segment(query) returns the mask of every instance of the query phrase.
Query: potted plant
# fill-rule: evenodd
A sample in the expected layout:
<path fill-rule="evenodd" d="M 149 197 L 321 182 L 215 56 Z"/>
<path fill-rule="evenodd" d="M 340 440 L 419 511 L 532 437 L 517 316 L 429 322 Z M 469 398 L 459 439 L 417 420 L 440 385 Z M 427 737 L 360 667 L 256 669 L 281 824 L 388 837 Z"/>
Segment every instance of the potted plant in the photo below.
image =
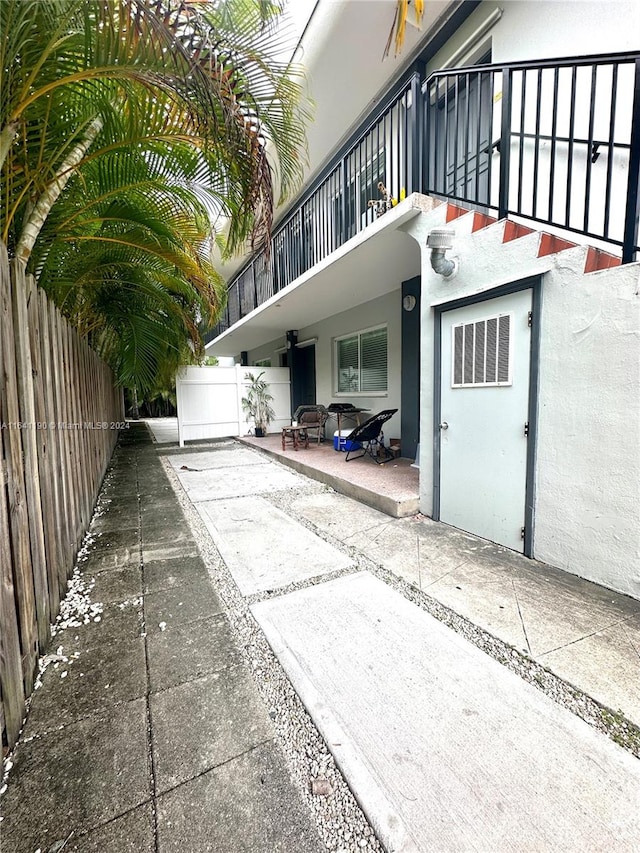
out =
<path fill-rule="evenodd" d="M 262 437 L 266 434 L 269 424 L 275 417 L 275 412 L 270 404 L 274 398 L 269 392 L 269 384 L 263 379 L 264 371 L 256 376 L 249 372 L 244 377 L 250 382 L 246 397 L 242 398 L 241 403 L 246 415 L 247 423 L 251 418 L 254 422 L 256 437 Z"/>

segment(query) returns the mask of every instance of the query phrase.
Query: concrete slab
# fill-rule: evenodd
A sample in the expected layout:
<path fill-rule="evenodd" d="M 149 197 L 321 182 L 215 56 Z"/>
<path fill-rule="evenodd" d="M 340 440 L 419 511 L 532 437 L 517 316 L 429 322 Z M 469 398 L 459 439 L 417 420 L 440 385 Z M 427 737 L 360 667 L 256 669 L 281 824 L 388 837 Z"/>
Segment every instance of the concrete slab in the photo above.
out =
<path fill-rule="evenodd" d="M 252 678 L 241 666 L 215 672 L 200 678 L 150 696 L 153 747 L 157 789 L 164 792 L 221 764 L 272 738 L 273 730 L 266 711 L 259 698 Z"/>
<path fill-rule="evenodd" d="M 178 499 L 173 491 L 168 491 L 169 485 L 167 482 L 167 490 L 159 494 L 146 494 L 140 495 L 139 501 L 141 518 L 143 525 L 146 516 L 169 509 L 173 509 L 178 512 L 182 512 Z"/>
<path fill-rule="evenodd" d="M 215 671 L 241 663 L 241 657 L 236 647 L 228 621 L 223 613 L 181 626 L 174 626 L 163 631 L 157 631 L 148 638 L 148 660 L 151 691 L 155 692 L 198 678 Z"/>
<path fill-rule="evenodd" d="M 22 744 L 16 754 L 8 789 L 3 797 L 2 853 L 33 853 L 37 848 L 47 852 L 56 841 L 64 841 L 71 832 L 81 833 L 126 813 L 150 799 L 150 778 L 148 770 L 146 705 L 144 698 L 110 709 L 105 717 L 91 717 L 44 736 Z"/>
<path fill-rule="evenodd" d="M 119 547 L 111 549 L 91 551 L 86 557 L 81 560 L 81 565 L 83 572 L 89 574 L 121 568 L 131 563 L 135 563 L 139 562 L 140 556 L 140 547 L 138 542 L 134 547 Z"/>
<path fill-rule="evenodd" d="M 152 634 L 160 630 L 159 625 L 163 623 L 164 630 L 169 631 L 175 626 L 187 624 L 203 618 L 221 613 L 223 609 L 222 604 L 208 577 L 202 577 L 184 585 L 167 588 L 160 592 L 146 594 L 144 603 L 147 634 Z"/>
<path fill-rule="evenodd" d="M 387 849 L 397 851 L 545 851 L 636 850 L 640 829 L 640 761 L 368 573 L 358 573 L 253 605 L 254 614 Z"/>
<path fill-rule="evenodd" d="M 485 630 L 535 658 L 563 678 L 615 710 L 620 708 L 626 716 L 640 725 L 638 698 L 640 669 L 640 607 L 636 601 L 529 559 L 522 555 L 425 518 L 393 520 L 345 496 L 332 493 L 303 494 L 296 500 L 296 512 L 344 543 L 359 549 L 367 557 Z M 609 632 L 624 624 L 638 640 L 609 639 Z"/>
<path fill-rule="evenodd" d="M 480 540 L 425 519 L 418 523 L 412 519 L 394 519 L 347 496 L 334 493 L 300 495 L 296 503 L 296 510 L 302 516 L 346 544 L 356 548 L 383 567 L 419 587 L 426 587 L 460 564 L 475 557 Z"/>
<path fill-rule="evenodd" d="M 253 495 L 292 488 L 302 488 L 305 483 L 304 478 L 273 463 L 260 463 L 253 465 L 246 465 L 235 468 L 208 469 L 199 472 L 181 471 L 176 472 L 191 501 L 195 503 L 210 500 Z"/>
<path fill-rule="evenodd" d="M 531 646 L 534 655 L 541 655 L 577 641 L 595 632 L 604 630 L 627 616 L 625 612 L 617 612 L 615 606 L 616 594 L 611 592 L 606 603 L 593 596 L 585 596 L 582 592 L 579 584 L 542 583 L 525 576 L 516 579 L 515 584 L 521 611 Z"/>
<path fill-rule="evenodd" d="M 88 551 L 92 554 L 97 552 L 101 555 L 122 549 L 126 549 L 133 551 L 137 549 L 139 545 L 139 528 L 138 517 L 133 518 L 129 518 L 130 523 L 126 526 L 122 525 L 118 528 L 114 530 L 102 531 L 92 534 L 92 540 Z"/>
<path fill-rule="evenodd" d="M 116 531 L 125 528 L 137 528 L 139 512 L 139 505 L 137 496 L 129 496 L 111 502 L 111 504 L 102 505 L 99 514 L 94 517 L 90 529 L 92 534 L 110 531 Z"/>
<path fill-rule="evenodd" d="M 120 498 L 137 498 L 138 494 L 138 487 L 136 479 L 135 476 L 122 477 L 115 481 L 108 476 L 103 483 L 101 491 L 101 495 L 104 499 L 117 500 Z"/>
<path fill-rule="evenodd" d="M 355 458 L 346 463 L 346 454 L 334 451 L 332 440 L 319 444 L 311 443 L 309 449 L 302 452 L 296 452 L 290 449 L 282 450 L 279 434 L 271 434 L 259 439 L 248 436 L 238 437 L 239 441 L 260 451 L 310 478 L 330 486 L 339 492 L 371 506 L 395 518 L 415 515 L 419 509 L 419 475 L 409 459 L 398 459 L 383 465 L 377 465 L 368 457 Z"/>
<path fill-rule="evenodd" d="M 178 443 L 178 423 L 177 418 L 149 418 L 144 421 L 149 429 L 155 442 L 160 444 L 169 443 Z"/>
<path fill-rule="evenodd" d="M 620 710 L 633 721 L 640 721 L 640 632 L 635 620 L 628 620 L 602 630 L 552 652 L 540 655 L 538 659 L 561 677 L 574 684 L 578 683 L 591 696 L 616 711 Z M 613 679 L 612 672 L 617 676 Z"/>
<path fill-rule="evenodd" d="M 340 541 L 350 544 L 356 544 L 363 536 L 363 542 L 375 542 L 380 534 L 394 525 L 396 521 L 384 513 L 339 493 L 324 491 L 300 496 L 296 503 L 296 511 L 303 518 L 311 522 Z"/>
<path fill-rule="evenodd" d="M 193 536 L 186 523 L 183 517 L 177 514 L 174 518 L 174 523 L 169 525 L 160 523 L 155 525 L 147 524 L 141 531 L 141 537 L 143 548 L 156 544 L 168 543 L 190 545 L 195 543 Z"/>
<path fill-rule="evenodd" d="M 143 588 L 145 593 L 154 592 L 190 583 L 198 579 L 208 578 L 207 570 L 201 557 L 197 556 L 148 562 L 144 564 Z"/>
<path fill-rule="evenodd" d="M 143 482 L 139 483 L 137 488 L 142 506 L 143 502 L 143 497 L 148 496 L 152 498 L 157 498 L 160 500 L 164 497 L 173 497 L 174 493 L 172 485 L 167 480 L 165 475 L 163 482 L 160 478 L 150 483 Z"/>
<path fill-rule="evenodd" d="M 143 475 L 139 475 L 138 480 L 138 489 L 141 494 L 161 494 L 163 488 L 170 486 L 167 480 L 165 471 L 163 469 Z"/>
<path fill-rule="evenodd" d="M 280 588 L 286 585 L 352 566 L 354 561 L 265 500 L 258 497 L 219 500 L 200 503 L 197 507 L 214 541 L 242 594 L 247 595 Z"/>
<path fill-rule="evenodd" d="M 64 645 L 67 654 L 76 651 L 85 652 L 91 649 L 107 644 L 131 642 L 140 636 L 142 628 L 142 606 L 138 599 L 125 602 L 104 604 L 103 610 L 98 616 L 99 622 L 94 620 L 79 626 L 70 626 L 58 633 L 54 639 L 54 643 Z M 101 603 L 97 598 L 91 595 L 91 601 L 96 604 Z"/>
<path fill-rule="evenodd" d="M 148 537 L 149 532 L 156 528 L 163 527 L 168 530 L 174 530 L 177 525 L 186 525 L 184 514 L 177 500 L 174 502 L 167 502 L 166 506 L 150 509 L 146 509 L 141 512 L 141 532 L 143 540 Z"/>
<path fill-rule="evenodd" d="M 158 853 L 184 853 L 187 838 L 189 853 L 203 853 L 207 851 L 223 851 L 227 853 L 319 853 L 326 850 L 312 827 L 310 816 L 289 777 L 281 755 L 273 743 L 265 743 L 160 797 L 157 804 L 158 822 Z"/>
<path fill-rule="evenodd" d="M 183 542 L 166 542 L 143 544 L 142 551 L 142 558 L 144 564 L 157 561 L 182 559 L 190 557 L 199 557 L 199 552 L 197 546 L 193 540 L 186 540 Z"/>
<path fill-rule="evenodd" d="M 26 738 L 56 730 L 63 726 L 121 703 L 140 698 L 145 694 L 147 686 L 144 641 L 140 638 L 127 643 L 105 643 L 82 652 L 77 659 L 70 658 L 71 650 L 63 646 L 63 655 L 69 658 L 68 662 L 61 661 L 48 666 L 42 678 L 42 687 L 34 694 L 24 734 Z"/>
<path fill-rule="evenodd" d="M 147 803 L 79 838 L 75 835 L 63 849 L 72 853 L 107 853 L 107 851 L 117 851 L 117 853 L 155 853 L 153 809 L 151 803 Z"/>
<path fill-rule="evenodd" d="M 531 652 L 521 617 L 513 582 L 500 573 L 471 560 L 452 568 L 443 576 L 431 582 L 427 579 L 422 579 L 422 590 L 443 604 L 485 630 L 527 654 Z"/>
<path fill-rule="evenodd" d="M 119 602 L 139 597 L 142 593 L 141 569 L 139 563 L 132 563 L 106 571 L 93 574 L 94 585 L 91 591 L 92 599 L 105 603 Z"/>
<path fill-rule="evenodd" d="M 256 452 L 240 446 L 228 447 L 207 451 L 193 451 L 186 454 L 173 454 L 166 457 L 176 471 L 180 472 L 182 468 L 205 470 L 263 464 L 267 465 L 271 464 L 268 458 Z"/>

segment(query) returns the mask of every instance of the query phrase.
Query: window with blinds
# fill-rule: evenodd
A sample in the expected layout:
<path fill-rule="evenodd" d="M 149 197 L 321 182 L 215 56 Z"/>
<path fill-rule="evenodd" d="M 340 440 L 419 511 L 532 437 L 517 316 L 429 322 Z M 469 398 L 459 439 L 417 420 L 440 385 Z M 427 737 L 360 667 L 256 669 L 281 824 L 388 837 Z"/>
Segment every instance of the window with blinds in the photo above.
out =
<path fill-rule="evenodd" d="M 474 387 L 483 386 L 488 387 L 512 384 L 511 343 L 512 314 L 503 314 L 469 323 L 458 324 L 452 327 L 452 387 Z"/>
<path fill-rule="evenodd" d="M 337 393 L 387 392 L 387 331 L 386 326 L 361 332 L 336 340 L 337 386 Z"/>

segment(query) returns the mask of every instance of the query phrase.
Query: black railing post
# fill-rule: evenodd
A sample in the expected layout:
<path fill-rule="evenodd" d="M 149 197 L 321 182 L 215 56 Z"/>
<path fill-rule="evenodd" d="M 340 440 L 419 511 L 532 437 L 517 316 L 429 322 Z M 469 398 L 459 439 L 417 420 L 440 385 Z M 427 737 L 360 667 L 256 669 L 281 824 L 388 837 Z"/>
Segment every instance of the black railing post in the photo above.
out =
<path fill-rule="evenodd" d="M 503 219 L 507 217 L 509 208 L 510 153 L 511 109 L 511 94 L 512 72 L 510 68 L 504 68 L 502 72 L 502 98 L 500 151 L 499 187 L 498 210 L 498 218 Z"/>
<path fill-rule="evenodd" d="M 347 154 L 342 159 L 340 167 L 341 194 L 340 205 L 340 212 L 339 245 L 343 245 L 347 239 L 347 224 L 346 220 L 347 204 L 347 191 L 346 160 Z M 335 246 L 334 249 L 339 247 Z"/>
<path fill-rule="evenodd" d="M 639 193 L 640 173 L 640 56 L 635 61 L 634 89 L 629 159 L 629 173 L 623 244 L 622 264 L 634 261 L 635 247 L 638 243 L 640 215 L 640 197 Z"/>
<path fill-rule="evenodd" d="M 303 215 L 303 206 L 300 206 L 299 211 L 299 221 L 298 226 L 299 230 L 298 241 L 298 265 L 297 274 L 294 279 L 300 276 L 306 271 L 304 267 L 304 229 L 303 224 L 304 220 Z"/>
<path fill-rule="evenodd" d="M 410 91 L 412 106 L 410 121 L 407 131 L 411 144 L 412 157 L 411 162 L 411 171 L 407 183 L 407 195 L 412 192 L 424 193 L 422 169 L 423 165 L 423 118 L 422 81 L 424 74 L 424 65 L 421 63 L 422 72 L 417 69 L 412 76 Z"/>
<path fill-rule="evenodd" d="M 258 301 L 257 287 L 256 283 L 255 268 L 255 258 L 251 263 L 251 271 L 253 294 L 253 298 L 254 310 L 258 307 L 259 302 Z"/>

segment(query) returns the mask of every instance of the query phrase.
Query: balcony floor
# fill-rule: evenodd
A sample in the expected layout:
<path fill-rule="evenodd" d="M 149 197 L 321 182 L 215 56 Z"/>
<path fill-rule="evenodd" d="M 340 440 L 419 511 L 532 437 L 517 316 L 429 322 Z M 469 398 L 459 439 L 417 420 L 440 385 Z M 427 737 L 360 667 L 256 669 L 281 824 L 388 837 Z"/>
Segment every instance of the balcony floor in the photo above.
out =
<path fill-rule="evenodd" d="M 311 441 L 308 449 L 302 448 L 296 451 L 289 447 L 283 452 L 280 433 L 274 433 L 261 438 L 246 436 L 238 438 L 240 442 L 258 449 L 293 469 L 334 488 L 338 492 L 344 494 L 397 518 L 415 515 L 419 510 L 419 470 L 412 465 L 413 459 L 399 458 L 378 466 L 368 455 L 345 463 L 345 453 L 335 451 L 332 442 L 327 440 L 319 444 Z"/>

